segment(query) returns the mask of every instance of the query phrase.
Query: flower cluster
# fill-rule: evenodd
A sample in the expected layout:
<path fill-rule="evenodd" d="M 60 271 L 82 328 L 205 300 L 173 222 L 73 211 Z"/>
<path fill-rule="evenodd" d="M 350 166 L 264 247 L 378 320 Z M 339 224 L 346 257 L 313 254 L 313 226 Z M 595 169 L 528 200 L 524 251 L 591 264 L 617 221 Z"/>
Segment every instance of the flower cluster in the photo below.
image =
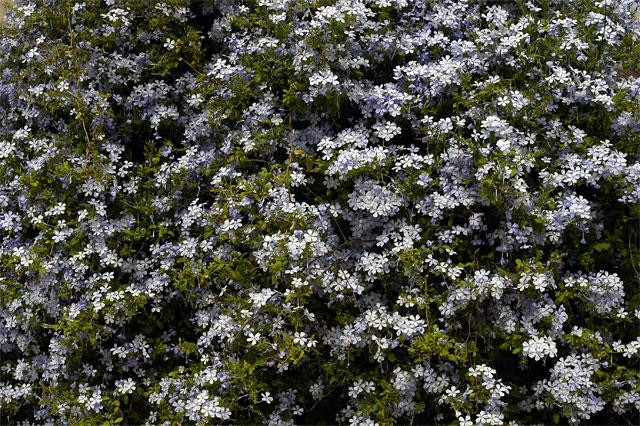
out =
<path fill-rule="evenodd" d="M 640 76 L 638 0 L 315 0 L 25 0 L 8 12 L 0 37 L 0 420 L 12 424 L 340 424 L 344 425 L 638 423 L 640 419 Z"/>

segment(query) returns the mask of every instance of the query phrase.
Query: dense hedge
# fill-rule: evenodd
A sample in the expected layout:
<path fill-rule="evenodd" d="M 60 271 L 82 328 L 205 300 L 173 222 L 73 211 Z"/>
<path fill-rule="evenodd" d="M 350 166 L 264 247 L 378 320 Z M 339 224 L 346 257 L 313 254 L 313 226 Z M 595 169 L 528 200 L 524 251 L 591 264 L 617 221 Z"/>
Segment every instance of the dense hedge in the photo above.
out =
<path fill-rule="evenodd" d="M 206 424 L 421 424 L 584 423 L 637 424 L 640 420 L 640 80 L 632 71 L 640 62 L 640 23 L 633 21 L 637 0 L 536 0 L 526 1 L 450 0 L 83 0 L 37 0 L 19 5 L 8 17 L 0 45 L 0 423 L 23 424 Z"/>

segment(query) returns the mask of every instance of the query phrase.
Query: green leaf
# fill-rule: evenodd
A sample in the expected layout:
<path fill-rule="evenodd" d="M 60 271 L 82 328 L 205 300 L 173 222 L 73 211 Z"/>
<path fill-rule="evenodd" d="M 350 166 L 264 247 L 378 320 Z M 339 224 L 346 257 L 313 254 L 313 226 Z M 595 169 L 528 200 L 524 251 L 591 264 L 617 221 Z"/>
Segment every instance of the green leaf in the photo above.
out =
<path fill-rule="evenodd" d="M 607 242 L 600 242 L 593 245 L 593 249 L 598 252 L 600 252 L 608 250 L 611 248 L 611 243 Z"/>

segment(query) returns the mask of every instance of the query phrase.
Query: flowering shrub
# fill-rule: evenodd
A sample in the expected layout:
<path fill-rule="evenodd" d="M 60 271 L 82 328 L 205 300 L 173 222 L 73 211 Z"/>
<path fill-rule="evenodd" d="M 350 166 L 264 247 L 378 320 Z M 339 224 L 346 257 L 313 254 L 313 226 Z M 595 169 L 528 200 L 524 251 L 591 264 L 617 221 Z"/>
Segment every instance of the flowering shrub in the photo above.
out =
<path fill-rule="evenodd" d="M 9 13 L 0 44 L 0 422 L 24 424 L 161 424 L 373 424 L 638 423 L 640 404 L 640 80 L 632 69 L 640 63 L 640 23 L 634 20 L 637 0 L 193 0 L 33 0 Z"/>

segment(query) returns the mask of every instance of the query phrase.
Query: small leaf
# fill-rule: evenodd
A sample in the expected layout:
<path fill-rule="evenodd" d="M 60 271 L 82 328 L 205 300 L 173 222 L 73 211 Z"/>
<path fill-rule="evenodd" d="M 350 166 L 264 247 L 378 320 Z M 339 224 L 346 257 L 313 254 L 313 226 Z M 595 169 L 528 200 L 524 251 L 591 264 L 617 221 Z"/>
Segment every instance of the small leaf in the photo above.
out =
<path fill-rule="evenodd" d="M 593 245 L 593 249 L 598 252 L 600 252 L 608 250 L 611 248 L 611 244 L 608 242 L 600 242 Z"/>

